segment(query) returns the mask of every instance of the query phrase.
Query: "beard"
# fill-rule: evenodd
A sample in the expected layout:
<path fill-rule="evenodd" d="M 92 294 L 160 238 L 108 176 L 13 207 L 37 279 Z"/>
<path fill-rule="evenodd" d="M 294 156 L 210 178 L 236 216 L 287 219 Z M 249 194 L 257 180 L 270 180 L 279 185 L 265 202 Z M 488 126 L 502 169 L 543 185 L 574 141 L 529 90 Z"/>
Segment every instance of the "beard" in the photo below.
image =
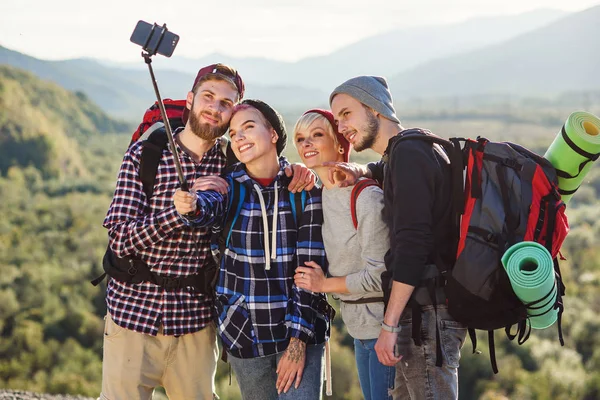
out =
<path fill-rule="evenodd" d="M 375 114 L 369 111 L 365 110 L 367 115 L 367 124 L 361 129 L 363 138 L 361 142 L 353 145 L 354 150 L 360 152 L 366 149 L 372 148 L 377 138 L 380 124 L 378 119 Z"/>
<path fill-rule="evenodd" d="M 213 140 L 224 135 L 228 128 L 227 124 L 213 126 L 207 123 L 202 123 L 199 116 L 193 112 L 189 112 L 189 120 L 191 131 L 198 137 L 205 140 Z M 192 105 L 192 111 L 193 109 L 193 103 Z M 211 117 L 215 117 L 212 114 Z"/>

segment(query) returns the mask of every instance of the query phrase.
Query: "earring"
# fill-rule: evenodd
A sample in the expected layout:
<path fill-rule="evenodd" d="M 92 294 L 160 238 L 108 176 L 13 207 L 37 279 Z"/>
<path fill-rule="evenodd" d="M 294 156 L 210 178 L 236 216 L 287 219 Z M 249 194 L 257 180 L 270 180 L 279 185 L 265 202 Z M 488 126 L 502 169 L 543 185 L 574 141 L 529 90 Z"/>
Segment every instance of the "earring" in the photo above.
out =
<path fill-rule="evenodd" d="M 341 146 L 338 151 L 339 151 L 340 154 L 343 154 L 344 152 L 344 150 Z"/>

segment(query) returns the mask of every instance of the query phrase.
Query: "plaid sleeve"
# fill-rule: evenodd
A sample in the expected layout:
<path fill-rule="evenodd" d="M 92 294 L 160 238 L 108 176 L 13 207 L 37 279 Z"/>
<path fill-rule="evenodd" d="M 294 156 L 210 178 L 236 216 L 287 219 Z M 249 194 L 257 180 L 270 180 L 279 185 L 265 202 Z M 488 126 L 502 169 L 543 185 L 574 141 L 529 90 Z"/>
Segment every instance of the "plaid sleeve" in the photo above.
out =
<path fill-rule="evenodd" d="M 308 193 L 307 200 L 298 231 L 297 254 L 297 264 L 303 266 L 306 261 L 313 261 L 322 267 L 327 273 L 327 263 L 322 236 L 321 227 L 323 222 L 323 218 L 320 189 L 314 189 Z M 292 288 L 293 292 L 294 304 L 293 312 L 294 319 L 291 326 L 292 336 L 306 342 L 315 335 L 315 326 L 317 318 L 318 309 L 317 305 L 321 303 L 324 295 L 320 293 L 315 293 L 298 288 L 294 283 Z"/>
<path fill-rule="evenodd" d="M 134 254 L 150 247 L 169 236 L 172 232 L 184 226 L 184 222 L 175 209 L 174 204 L 154 213 L 147 213 L 148 204 L 139 175 L 139 151 L 141 146 L 132 145 L 125 155 L 118 176 L 114 196 L 102 226 L 109 230 L 109 237 L 110 247 L 118 257 L 122 257 Z"/>
<path fill-rule="evenodd" d="M 195 214 L 192 216 L 181 216 L 181 217 L 186 225 L 198 227 L 210 227 L 220 225 L 226 210 L 227 203 L 226 201 L 227 197 L 213 190 L 206 191 L 200 191 L 196 192 L 197 198 L 197 208 Z"/>

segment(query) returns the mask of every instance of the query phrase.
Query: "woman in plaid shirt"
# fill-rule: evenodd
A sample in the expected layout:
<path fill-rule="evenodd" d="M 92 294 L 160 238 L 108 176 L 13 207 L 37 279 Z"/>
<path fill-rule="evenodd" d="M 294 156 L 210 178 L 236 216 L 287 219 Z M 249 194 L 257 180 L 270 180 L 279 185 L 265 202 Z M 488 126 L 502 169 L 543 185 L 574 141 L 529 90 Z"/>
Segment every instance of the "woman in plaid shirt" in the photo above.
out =
<path fill-rule="evenodd" d="M 225 176 L 244 186 L 246 193 L 223 253 L 216 293 L 216 305 L 218 316 L 218 330 L 239 384 L 244 400 L 293 399 L 320 399 L 322 390 L 322 368 L 324 345 L 328 330 L 327 304 L 325 296 L 300 289 L 294 285 L 294 270 L 305 262 L 312 261 L 323 266 L 327 265 L 321 231 L 323 220 L 320 189 L 308 191 L 304 210 L 296 222 L 287 186 L 289 181 L 283 170 L 288 161 L 278 158 L 285 147 L 287 137 L 284 123 L 280 115 L 265 103 L 255 100 L 247 100 L 235 107 L 230 125 L 230 134 L 235 155 L 241 161 Z M 191 225 L 202 227 L 220 224 L 227 213 L 227 196 L 209 190 L 189 193 L 178 191 L 174 198 L 175 207 L 180 214 L 185 215 Z"/>

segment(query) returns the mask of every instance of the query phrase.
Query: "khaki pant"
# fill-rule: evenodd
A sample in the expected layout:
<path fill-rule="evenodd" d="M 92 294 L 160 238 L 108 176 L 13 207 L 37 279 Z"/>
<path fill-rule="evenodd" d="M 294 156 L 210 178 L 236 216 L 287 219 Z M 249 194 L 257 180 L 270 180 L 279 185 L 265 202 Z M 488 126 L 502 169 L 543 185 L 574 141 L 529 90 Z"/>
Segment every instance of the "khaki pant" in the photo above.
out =
<path fill-rule="evenodd" d="M 157 337 L 139 333 L 119 327 L 107 313 L 105 320 L 102 389 L 101 400 L 150 400 L 155 386 L 163 386 L 170 400 L 213 400 L 214 380 L 218 358 L 218 352 L 215 327 L 212 323 L 201 331 L 176 337 L 163 335 L 161 326 Z"/>

